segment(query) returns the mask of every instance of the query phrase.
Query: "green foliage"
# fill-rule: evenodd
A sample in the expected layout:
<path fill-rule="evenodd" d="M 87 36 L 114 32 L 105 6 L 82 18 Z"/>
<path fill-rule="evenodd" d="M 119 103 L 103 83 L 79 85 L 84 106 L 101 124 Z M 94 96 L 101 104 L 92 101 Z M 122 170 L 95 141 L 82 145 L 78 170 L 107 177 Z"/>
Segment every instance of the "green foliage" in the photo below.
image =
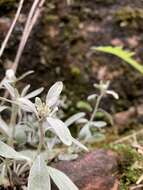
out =
<path fill-rule="evenodd" d="M 82 109 L 87 111 L 90 112 L 92 111 L 92 108 L 90 104 L 86 101 L 81 101 L 77 102 L 77 105 L 76 105 L 78 109 Z"/>
<path fill-rule="evenodd" d="M 122 47 L 118 47 L 106 46 L 102 46 L 100 47 L 94 47 L 91 49 L 98 51 L 104 52 L 107 53 L 112 54 L 118 57 L 124 61 L 132 66 L 141 73 L 143 74 L 143 66 L 139 63 L 132 57 L 134 54 L 134 52 L 132 52 L 124 50 L 123 49 Z"/>
<path fill-rule="evenodd" d="M 121 190 L 126 190 L 128 189 L 130 185 L 135 184 L 141 175 L 143 171 L 143 169 L 140 164 L 142 163 L 142 156 L 138 154 L 138 152 L 129 145 L 122 144 L 119 144 L 115 145 L 111 145 L 110 148 L 119 154 L 120 160 L 120 164 L 121 182 Z"/>

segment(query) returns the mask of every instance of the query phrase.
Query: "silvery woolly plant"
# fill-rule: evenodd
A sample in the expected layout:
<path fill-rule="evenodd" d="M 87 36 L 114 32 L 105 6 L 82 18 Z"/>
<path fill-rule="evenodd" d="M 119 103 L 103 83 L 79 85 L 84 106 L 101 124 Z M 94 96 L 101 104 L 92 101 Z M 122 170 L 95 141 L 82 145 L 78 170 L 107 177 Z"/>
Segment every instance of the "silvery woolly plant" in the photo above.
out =
<path fill-rule="evenodd" d="M 97 112 L 101 111 L 105 113 L 104 114 L 111 118 L 109 113 L 101 109 L 100 108 L 100 103 L 105 96 L 107 95 L 111 95 L 116 99 L 118 99 L 119 98 L 117 93 L 115 91 L 111 90 L 108 89 L 110 84 L 110 81 L 101 81 L 99 82 L 101 83 L 92 85 L 97 89 L 99 90 L 99 94 L 92 94 L 88 96 L 87 100 L 90 101 L 94 101 L 95 103 L 93 108 L 92 109 L 91 107 L 92 111 L 91 115 L 89 119 L 85 118 L 85 117 L 80 119 L 77 121 L 78 123 L 83 125 L 83 126 L 79 132 L 79 138 L 84 140 L 84 142 L 96 141 L 96 138 L 99 137 L 99 139 L 103 137 L 104 136 L 100 133 L 96 132 L 95 135 L 93 135 L 91 129 L 93 128 L 97 128 L 95 129 L 99 130 L 107 125 L 108 124 L 104 121 L 95 121 L 96 115 L 97 117 Z"/>
<path fill-rule="evenodd" d="M 17 78 L 15 75 L 13 70 L 9 68 L 6 72 L 5 78 L 0 82 L 0 88 L 6 90 L 10 96 L 9 100 L 6 96 L 0 98 L 3 104 L 6 102 L 12 106 L 7 106 L 1 105 L 0 110 L 1 112 L 8 108 L 11 112 L 10 122 L 8 123 L 1 118 L 0 119 L 0 130 L 3 135 L 3 140 L 5 141 L 0 140 L 0 157 L 1 161 L 0 168 L 1 174 L 0 181 L 1 184 L 10 169 L 11 163 L 15 163 L 16 160 L 21 160 L 25 162 L 21 168 L 19 166 L 17 170 L 20 173 L 25 170 L 26 167 L 29 166 L 30 170 L 28 181 L 28 190 L 51 190 L 51 184 L 50 177 L 60 190 L 79 190 L 73 183 L 65 174 L 58 170 L 47 165 L 48 162 L 43 155 L 44 148 L 48 153 L 47 139 L 45 136 L 46 131 L 49 131 L 55 135 L 64 145 L 71 146 L 73 143 L 86 150 L 88 149 L 78 141 L 73 138 L 67 126 L 68 125 L 55 116 L 58 110 L 59 98 L 63 88 L 63 83 L 60 81 L 55 83 L 49 90 L 47 94 L 44 103 L 38 96 L 43 90 L 43 88 L 40 88 L 29 93 L 28 92 L 30 85 L 25 86 L 20 93 L 16 87 L 16 83 L 23 78 L 32 72 L 28 72 Z M 35 119 L 38 124 L 38 129 L 39 143 L 36 155 L 33 159 L 28 156 L 24 156 L 21 152 L 17 152 L 14 148 L 16 138 L 17 125 L 19 128 L 22 124 L 24 115 L 29 113 L 34 115 Z M 35 102 L 33 103 L 30 99 L 35 97 Z"/>

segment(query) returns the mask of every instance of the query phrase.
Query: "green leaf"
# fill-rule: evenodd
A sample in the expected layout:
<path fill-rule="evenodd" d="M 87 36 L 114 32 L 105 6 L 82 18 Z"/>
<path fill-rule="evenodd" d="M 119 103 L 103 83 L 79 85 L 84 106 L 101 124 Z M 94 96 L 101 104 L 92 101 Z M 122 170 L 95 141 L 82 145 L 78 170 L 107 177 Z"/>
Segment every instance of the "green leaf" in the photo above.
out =
<path fill-rule="evenodd" d="M 122 47 L 118 47 L 117 45 L 117 47 L 107 46 L 102 46 L 100 47 L 92 47 L 92 51 L 93 50 L 99 51 L 112 54 L 120 58 L 132 66 L 141 73 L 143 74 L 143 66 L 139 63 L 132 57 L 134 54 L 134 52 L 132 52 L 124 50 L 123 49 Z"/>
<path fill-rule="evenodd" d="M 59 189 L 60 190 L 78 190 L 78 186 L 77 188 L 76 185 L 62 172 L 54 168 L 50 167 L 48 167 L 48 169 L 50 176 Z"/>
<path fill-rule="evenodd" d="M 31 162 L 31 159 L 28 157 L 24 156 L 18 152 L 16 152 L 13 148 L 6 144 L 1 141 L 0 142 L 0 156 L 11 159 L 20 160 L 26 160 Z"/>
<path fill-rule="evenodd" d="M 50 178 L 46 164 L 42 156 L 40 155 L 39 155 L 34 162 L 31 168 L 28 180 L 28 190 L 51 190 Z"/>
<path fill-rule="evenodd" d="M 91 106 L 88 102 L 84 101 L 80 101 L 76 103 L 78 104 L 76 105 L 78 109 L 82 109 L 86 110 L 90 112 L 92 111 L 92 107 Z"/>

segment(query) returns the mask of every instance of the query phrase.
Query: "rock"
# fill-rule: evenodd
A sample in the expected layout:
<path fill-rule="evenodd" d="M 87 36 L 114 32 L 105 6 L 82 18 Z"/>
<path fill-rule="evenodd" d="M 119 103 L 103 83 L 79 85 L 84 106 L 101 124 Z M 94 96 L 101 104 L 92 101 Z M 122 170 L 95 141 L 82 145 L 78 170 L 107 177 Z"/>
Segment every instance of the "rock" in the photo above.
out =
<path fill-rule="evenodd" d="M 130 119 L 136 116 L 137 115 L 136 108 L 135 107 L 131 107 L 126 111 L 120 112 L 115 114 L 114 118 L 115 124 L 119 125 L 123 126 L 121 125 L 126 125 Z"/>
<path fill-rule="evenodd" d="M 137 115 L 137 109 L 134 107 L 130 107 L 128 110 L 116 113 L 113 118 L 114 120 L 115 125 L 117 129 L 118 133 L 122 133 L 130 127 L 130 125 L 136 117 Z"/>
<path fill-rule="evenodd" d="M 0 18 L 0 37 L 1 35 L 4 36 L 6 34 L 11 24 L 11 23 L 10 19 L 6 18 L 2 17 L 4 18 Z"/>
<path fill-rule="evenodd" d="M 138 116 L 143 116 L 143 104 L 141 104 L 137 106 L 137 112 Z"/>
<path fill-rule="evenodd" d="M 77 160 L 73 161 L 63 161 L 53 164 L 52 166 L 62 171 L 69 176 L 70 179 L 77 185 L 80 190 L 116 190 L 120 187 L 119 186 L 118 180 L 116 175 L 118 171 L 118 167 L 117 156 L 111 151 L 105 151 L 101 149 L 100 149 L 93 152 L 87 154 Z M 57 189 L 53 184 L 53 186 L 52 190 L 57 190 Z"/>

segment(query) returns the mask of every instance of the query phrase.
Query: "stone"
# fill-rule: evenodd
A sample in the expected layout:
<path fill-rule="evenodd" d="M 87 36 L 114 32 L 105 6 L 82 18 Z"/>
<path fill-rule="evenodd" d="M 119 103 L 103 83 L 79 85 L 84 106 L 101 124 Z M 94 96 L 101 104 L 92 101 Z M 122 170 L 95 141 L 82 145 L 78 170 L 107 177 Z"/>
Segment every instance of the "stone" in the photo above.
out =
<path fill-rule="evenodd" d="M 117 155 L 111 151 L 106 151 L 102 149 L 101 149 L 94 151 L 84 155 L 84 156 L 74 161 L 63 161 L 56 163 L 55 162 L 52 166 L 60 170 L 66 174 L 77 186 L 80 190 L 118 190 L 119 188 L 119 184 L 116 174 L 117 176 L 118 170 L 118 162 Z M 54 184 L 51 189 L 53 190 L 57 190 L 57 189 Z"/>

